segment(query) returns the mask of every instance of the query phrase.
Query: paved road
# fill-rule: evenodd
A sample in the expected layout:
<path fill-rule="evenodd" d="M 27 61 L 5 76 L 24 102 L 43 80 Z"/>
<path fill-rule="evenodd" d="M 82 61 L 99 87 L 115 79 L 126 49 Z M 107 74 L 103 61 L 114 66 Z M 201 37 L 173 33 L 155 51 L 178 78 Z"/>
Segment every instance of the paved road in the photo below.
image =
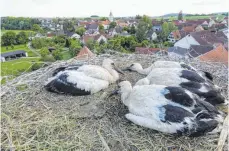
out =
<path fill-rule="evenodd" d="M 33 52 L 40 57 L 42 56 L 31 46 L 31 42 L 28 42 L 27 47 Z"/>

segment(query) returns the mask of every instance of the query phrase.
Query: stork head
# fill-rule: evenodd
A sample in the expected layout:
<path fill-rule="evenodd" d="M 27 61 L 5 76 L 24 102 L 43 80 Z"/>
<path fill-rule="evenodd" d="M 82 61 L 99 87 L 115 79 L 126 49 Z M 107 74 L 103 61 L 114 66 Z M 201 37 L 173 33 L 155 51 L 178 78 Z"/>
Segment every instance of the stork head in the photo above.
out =
<path fill-rule="evenodd" d="M 125 71 L 136 71 L 143 70 L 142 65 L 139 63 L 134 63 L 132 64 L 128 67 L 122 70 Z"/>
<path fill-rule="evenodd" d="M 104 59 L 102 66 L 110 72 L 112 70 L 114 70 L 121 74 L 125 74 L 115 65 L 114 61 L 108 58 L 109 59 Z"/>
<path fill-rule="evenodd" d="M 128 81 L 123 81 L 118 84 L 118 85 L 121 90 L 123 89 L 127 89 L 132 87 L 130 82 Z"/>
<path fill-rule="evenodd" d="M 108 98 L 114 95 L 120 94 L 121 92 L 121 94 L 126 92 L 132 89 L 131 83 L 128 81 L 123 81 L 118 84 L 118 88 L 116 89 L 112 92 L 111 93 L 108 97 Z"/>

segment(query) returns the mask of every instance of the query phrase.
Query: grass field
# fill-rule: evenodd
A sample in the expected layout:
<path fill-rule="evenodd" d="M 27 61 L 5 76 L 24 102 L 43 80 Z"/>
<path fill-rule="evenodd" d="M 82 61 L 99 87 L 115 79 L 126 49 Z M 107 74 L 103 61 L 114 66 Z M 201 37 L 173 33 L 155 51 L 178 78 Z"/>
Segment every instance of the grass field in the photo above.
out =
<path fill-rule="evenodd" d="M 2 62 L 1 65 L 1 76 L 12 75 L 16 76 L 22 72 L 23 72 L 30 69 L 31 65 L 37 62 L 39 62 L 39 59 L 41 58 L 19 58 L 21 59 L 17 59 L 10 61 Z"/>
<path fill-rule="evenodd" d="M 208 19 L 211 17 L 209 16 L 184 16 L 184 19 L 188 20 L 192 20 L 203 19 Z M 164 20 L 165 19 L 176 20 L 179 18 L 176 16 L 172 16 L 174 17 L 163 17 Z M 163 19 L 160 17 L 156 18 L 155 19 L 159 20 Z"/>
<path fill-rule="evenodd" d="M 185 16 L 184 18 L 188 20 L 192 20 L 203 19 L 209 19 L 211 17 L 209 16 Z"/>
<path fill-rule="evenodd" d="M 44 64 L 38 60 L 41 58 L 19 58 L 21 59 L 16 59 L 11 61 L 3 62 L 1 64 L 1 84 L 4 84 L 6 82 L 6 78 L 3 76 L 7 76 L 8 78 L 8 80 L 10 80 L 20 75 L 21 73 L 26 72 L 30 72 L 31 70 L 32 65 L 36 63 L 40 64 Z"/>
<path fill-rule="evenodd" d="M 27 33 L 36 33 L 34 31 L 30 30 L 1 30 L 1 34 L 2 36 L 5 32 L 10 31 L 12 31 L 16 33 L 17 34 L 22 31 L 26 32 Z"/>
<path fill-rule="evenodd" d="M 29 57 L 36 57 L 37 55 L 30 50 L 27 46 L 28 45 L 23 45 L 25 44 L 21 45 L 15 45 L 13 49 L 9 46 L 8 45 L 8 49 L 7 51 L 6 46 L 2 46 L 1 49 L 1 53 L 10 52 L 18 50 L 23 50 L 27 52 Z"/>

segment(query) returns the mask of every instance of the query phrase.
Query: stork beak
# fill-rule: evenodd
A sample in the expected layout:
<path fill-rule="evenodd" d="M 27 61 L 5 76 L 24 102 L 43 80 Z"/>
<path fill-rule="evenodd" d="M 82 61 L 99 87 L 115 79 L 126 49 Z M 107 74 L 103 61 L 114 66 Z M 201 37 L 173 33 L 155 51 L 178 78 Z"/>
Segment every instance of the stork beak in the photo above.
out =
<path fill-rule="evenodd" d="M 114 95 L 116 95 L 120 93 L 120 91 L 121 90 L 117 89 L 112 92 L 111 93 L 107 98 L 109 98 Z"/>
<path fill-rule="evenodd" d="M 114 69 L 119 73 L 124 75 L 124 74 L 119 68 L 114 65 Z"/>

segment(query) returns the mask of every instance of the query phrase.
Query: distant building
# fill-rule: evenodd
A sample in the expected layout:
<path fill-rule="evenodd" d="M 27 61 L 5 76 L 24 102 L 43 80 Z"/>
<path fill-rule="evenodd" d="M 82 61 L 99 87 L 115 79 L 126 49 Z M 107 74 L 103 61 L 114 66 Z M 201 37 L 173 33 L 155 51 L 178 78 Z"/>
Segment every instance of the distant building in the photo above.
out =
<path fill-rule="evenodd" d="M 109 29 L 109 27 L 110 21 L 106 20 L 107 21 L 100 21 L 100 24 L 103 26 L 105 30 Z"/>
<path fill-rule="evenodd" d="M 157 35 L 156 32 L 152 31 L 154 30 L 149 30 L 147 33 L 147 39 L 150 40 L 156 40 L 157 39 Z"/>
<path fill-rule="evenodd" d="M 183 38 L 176 42 L 174 46 L 180 47 L 183 48 L 189 49 L 191 45 L 208 45 L 212 46 L 217 43 L 220 43 L 224 45 L 224 44 L 228 42 L 228 38 L 227 37 L 222 31 L 214 32 L 203 30 L 205 31 L 196 32 L 192 32 Z"/>
<path fill-rule="evenodd" d="M 213 48 L 213 46 L 207 45 L 191 45 L 189 49 L 189 54 L 188 54 L 190 58 L 195 58 L 204 54 L 212 50 Z"/>
<path fill-rule="evenodd" d="M 203 61 L 215 62 L 222 63 L 227 66 L 228 66 L 228 50 L 226 50 L 222 44 L 219 44 L 217 47 L 212 50 L 203 54 L 204 55 L 200 55 L 198 58 Z"/>
<path fill-rule="evenodd" d="M 13 59 L 15 59 L 23 57 L 27 57 L 28 56 L 27 52 L 26 52 L 23 50 L 17 50 L 17 51 L 2 53 L 0 56 L 1 62 L 3 62 Z"/>
<path fill-rule="evenodd" d="M 82 43 L 85 44 L 90 40 L 95 41 L 99 43 L 102 41 L 105 43 L 107 42 L 107 38 L 103 35 L 99 34 L 97 35 L 92 36 L 86 35 L 84 35 L 81 40 Z"/>
<path fill-rule="evenodd" d="M 153 54 L 159 52 L 160 52 L 160 48 L 152 48 L 140 47 L 136 47 L 135 49 L 135 53 L 140 54 Z"/>
<path fill-rule="evenodd" d="M 187 56 L 189 50 L 184 48 L 178 47 L 169 47 L 168 50 L 168 56 L 171 58 L 178 58 L 182 59 L 180 58 L 184 59 L 189 58 L 188 55 Z"/>
<path fill-rule="evenodd" d="M 162 27 L 159 23 L 158 25 L 153 25 L 152 30 L 153 28 L 153 31 L 157 32 L 162 31 Z"/>
<path fill-rule="evenodd" d="M 177 30 L 172 32 L 171 32 L 168 37 L 169 42 L 174 43 L 180 39 L 181 39 L 181 35 L 179 30 Z"/>
<path fill-rule="evenodd" d="M 112 22 L 114 21 L 114 18 L 112 12 L 110 11 L 109 17 L 109 21 Z"/>

